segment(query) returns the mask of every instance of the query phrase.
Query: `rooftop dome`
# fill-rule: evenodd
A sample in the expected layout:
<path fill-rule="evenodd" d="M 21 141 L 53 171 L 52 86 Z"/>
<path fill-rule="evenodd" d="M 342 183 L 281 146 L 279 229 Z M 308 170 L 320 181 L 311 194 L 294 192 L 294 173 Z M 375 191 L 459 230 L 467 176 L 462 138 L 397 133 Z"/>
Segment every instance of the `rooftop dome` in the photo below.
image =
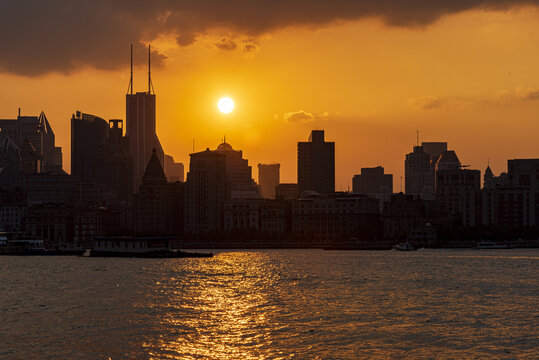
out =
<path fill-rule="evenodd" d="M 224 142 L 218 146 L 216 150 L 217 151 L 233 151 L 233 149 L 231 145 L 225 142 Z"/>

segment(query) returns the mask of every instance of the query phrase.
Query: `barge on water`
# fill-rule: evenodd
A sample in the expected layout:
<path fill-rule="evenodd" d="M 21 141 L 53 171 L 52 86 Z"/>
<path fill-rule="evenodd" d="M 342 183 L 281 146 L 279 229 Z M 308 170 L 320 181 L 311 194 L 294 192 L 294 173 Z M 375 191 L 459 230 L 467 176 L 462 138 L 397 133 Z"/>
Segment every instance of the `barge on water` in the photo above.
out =
<path fill-rule="evenodd" d="M 177 258 L 200 257 L 213 257 L 212 253 L 187 252 L 171 248 L 175 238 L 171 237 L 139 237 L 117 236 L 109 237 L 94 237 L 94 247 L 90 252 L 90 257 L 122 257 L 145 258 Z"/>

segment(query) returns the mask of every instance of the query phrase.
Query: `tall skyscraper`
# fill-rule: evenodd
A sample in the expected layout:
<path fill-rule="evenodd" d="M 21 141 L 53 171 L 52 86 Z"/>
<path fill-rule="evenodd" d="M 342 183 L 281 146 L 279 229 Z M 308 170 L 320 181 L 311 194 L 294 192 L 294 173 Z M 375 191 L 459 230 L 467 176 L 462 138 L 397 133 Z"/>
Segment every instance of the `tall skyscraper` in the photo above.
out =
<path fill-rule="evenodd" d="M 97 116 L 83 113 L 78 111 L 71 117 L 71 174 L 80 181 L 85 182 L 95 182 L 99 165 L 98 152 L 98 147 L 104 144 L 108 141 L 109 125 L 105 120 Z"/>
<path fill-rule="evenodd" d="M 323 194 L 333 193 L 335 190 L 335 142 L 326 142 L 324 138 L 324 130 L 313 130 L 310 135 L 308 142 L 298 142 L 298 184 L 300 193 L 307 190 L 311 190 Z"/>
<path fill-rule="evenodd" d="M 199 236 L 224 229 L 223 228 L 223 211 L 224 201 L 228 200 L 230 191 L 228 187 L 226 167 L 226 157 L 221 153 L 207 149 L 201 152 L 190 154 L 190 158 L 189 171 L 187 175 L 185 191 L 185 229 L 187 233 L 195 236 Z"/>
<path fill-rule="evenodd" d="M 71 123 L 72 149 L 71 164 L 72 174 L 76 181 L 104 185 L 110 190 L 115 191 L 115 200 L 120 201 L 129 201 L 133 193 L 132 176 L 132 159 L 128 152 L 123 132 L 123 120 L 113 119 L 108 122 L 98 116 L 82 113 L 78 111 L 72 116 Z"/>
<path fill-rule="evenodd" d="M 133 160 L 129 153 L 126 140 L 123 136 L 123 121 L 118 119 L 110 119 L 108 126 L 108 141 L 104 144 L 98 147 L 97 159 L 99 164 L 96 173 L 96 181 L 105 185 L 110 189 L 116 191 L 116 200 L 129 202 L 133 193 Z"/>
<path fill-rule="evenodd" d="M 131 51 L 131 78 L 126 99 L 126 135 L 128 142 L 129 153 L 133 159 L 133 183 L 135 190 L 139 187 L 145 170 L 154 149 L 156 149 L 157 158 L 163 167 L 164 163 L 164 152 L 157 136 L 156 131 L 156 98 L 151 80 L 150 51 L 149 47 L 148 60 L 148 91 L 133 93 L 133 67 L 132 48 Z"/>
<path fill-rule="evenodd" d="M 262 197 L 269 199 L 275 199 L 275 190 L 276 186 L 280 184 L 280 164 L 262 164 L 258 163 L 258 172 L 259 184 L 261 191 Z"/>
<path fill-rule="evenodd" d="M 481 214 L 480 175 L 480 170 L 463 169 L 460 161 L 454 151 L 443 151 L 436 164 L 436 198 L 452 217 L 464 226 L 473 226 L 482 223 Z"/>
<path fill-rule="evenodd" d="M 443 152 L 447 150 L 447 142 L 423 142 L 421 146 L 414 146 L 413 152 L 406 155 L 405 166 L 405 193 L 409 195 L 419 195 L 423 198 L 428 199 L 433 199 L 435 192 L 435 179 L 436 163 Z"/>

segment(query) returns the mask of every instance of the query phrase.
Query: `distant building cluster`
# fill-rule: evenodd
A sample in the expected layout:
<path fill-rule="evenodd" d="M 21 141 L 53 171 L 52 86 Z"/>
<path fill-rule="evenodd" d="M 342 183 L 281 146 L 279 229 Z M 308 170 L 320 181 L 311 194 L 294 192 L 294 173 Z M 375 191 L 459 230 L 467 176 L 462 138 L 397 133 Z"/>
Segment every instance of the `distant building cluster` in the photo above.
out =
<path fill-rule="evenodd" d="M 281 183 L 279 163 L 258 164 L 258 183 L 253 180 L 252 168 L 241 152 L 224 140 L 216 148 L 190 154 L 189 168 L 184 180 L 184 166 L 163 150 L 156 132 L 156 99 L 149 76 L 148 91 L 133 93 L 132 78 L 126 98 L 125 132 L 123 120 L 103 118 L 77 111 L 71 116 L 71 175 L 62 171 L 62 149 L 56 146 L 53 130 L 43 111 L 39 116 L 20 116 L 0 121 L 0 227 L 5 231 L 21 232 L 43 239 L 47 248 L 73 242 L 92 248 L 95 237 L 111 235 L 156 236 L 174 236 L 179 247 L 275 247 L 382 248 L 397 242 L 408 241 L 420 246 L 459 246 L 471 241 L 486 239 L 521 241 L 537 239 L 539 235 L 539 159 L 508 159 L 507 171 L 497 176 L 487 166 L 481 182 L 481 172 L 462 164 L 455 151 L 449 150 L 446 142 L 424 142 L 415 146 L 405 158 L 404 194 L 393 191 L 393 174 L 386 174 L 383 166 L 365 167 L 352 179 L 352 192 L 335 192 L 335 143 L 326 141 L 324 130 L 313 130 L 307 141 L 297 143 L 297 183 Z"/>

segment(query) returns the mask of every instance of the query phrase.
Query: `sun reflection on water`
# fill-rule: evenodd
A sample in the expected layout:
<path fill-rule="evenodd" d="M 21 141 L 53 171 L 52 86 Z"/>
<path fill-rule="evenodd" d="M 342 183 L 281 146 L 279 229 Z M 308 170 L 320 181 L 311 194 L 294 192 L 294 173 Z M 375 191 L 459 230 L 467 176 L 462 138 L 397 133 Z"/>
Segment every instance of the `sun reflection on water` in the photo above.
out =
<path fill-rule="evenodd" d="M 268 355 L 259 349 L 271 349 L 271 339 L 265 331 L 275 325 L 270 326 L 272 312 L 278 310 L 268 296 L 272 296 L 270 269 L 262 266 L 254 267 L 250 265 L 254 262 L 259 264 L 265 262 L 261 257 L 267 256 L 259 253 L 230 253 L 218 255 L 208 262 L 193 258 L 186 267 L 184 262 L 180 267 L 168 269 L 175 275 L 155 283 L 152 293 L 153 306 L 166 307 L 167 311 L 160 315 L 158 327 L 166 329 L 160 337 L 152 342 L 143 345 L 150 349 L 159 348 L 172 359 L 197 358 L 228 359 L 232 358 L 255 359 L 263 359 Z M 279 354 L 273 354 L 272 358 L 279 358 Z"/>

